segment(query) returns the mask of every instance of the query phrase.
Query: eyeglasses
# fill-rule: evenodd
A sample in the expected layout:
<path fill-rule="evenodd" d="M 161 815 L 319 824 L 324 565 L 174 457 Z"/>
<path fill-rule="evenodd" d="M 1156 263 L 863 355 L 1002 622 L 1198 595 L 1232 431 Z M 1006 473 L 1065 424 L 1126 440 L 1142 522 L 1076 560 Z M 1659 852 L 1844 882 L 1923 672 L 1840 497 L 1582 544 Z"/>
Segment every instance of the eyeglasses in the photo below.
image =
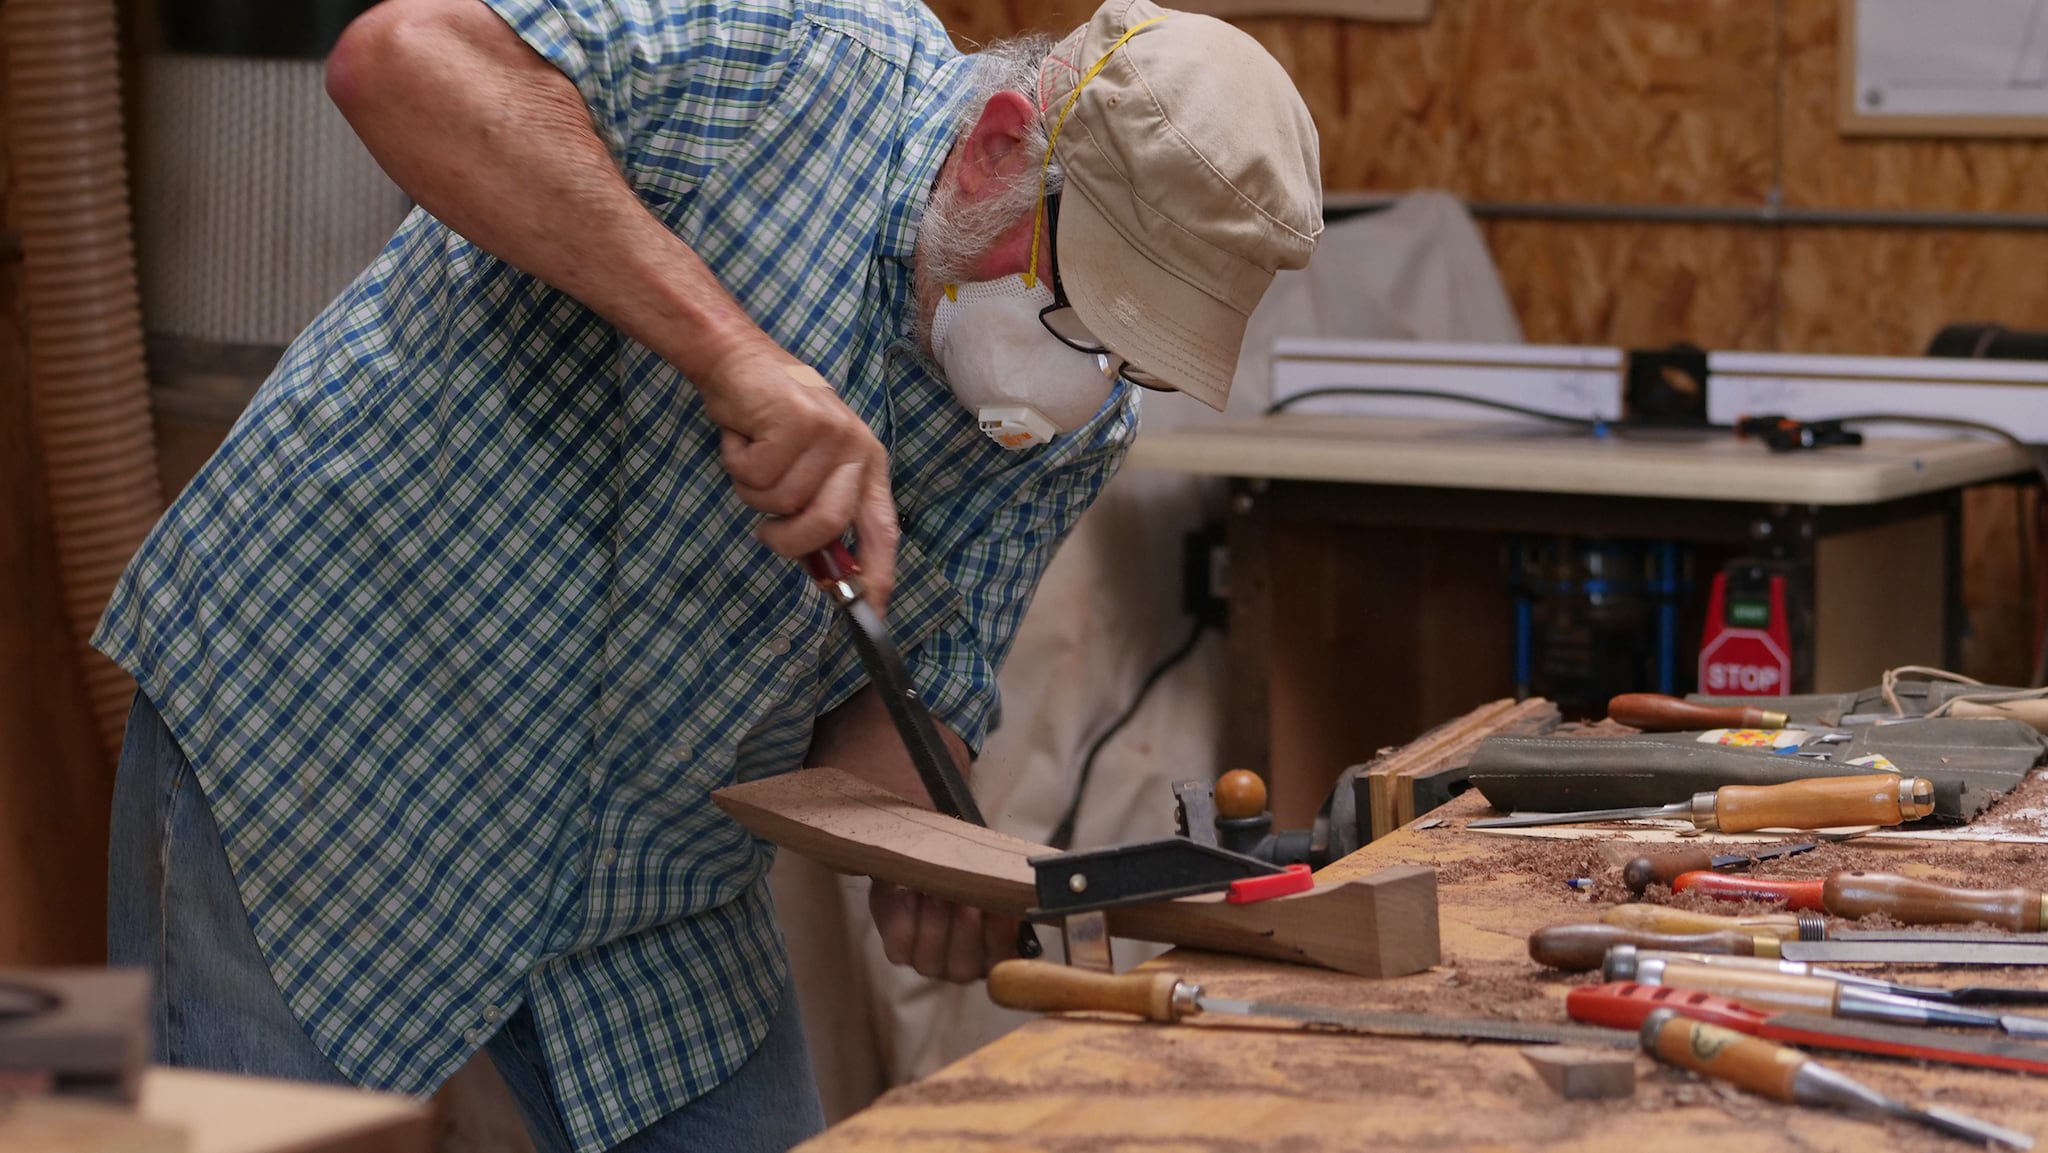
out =
<path fill-rule="evenodd" d="M 1046 330 L 1069 347 L 1087 354 L 1115 356 L 1085 325 L 1067 298 L 1059 276 L 1054 237 L 1056 230 L 1060 194 L 1053 193 L 1044 197 L 1046 260 L 1054 302 L 1040 311 L 1039 318 Z M 1118 374 L 1138 386 L 1157 391 L 1175 391 L 1174 386 L 1157 376 L 1123 361 Z"/>

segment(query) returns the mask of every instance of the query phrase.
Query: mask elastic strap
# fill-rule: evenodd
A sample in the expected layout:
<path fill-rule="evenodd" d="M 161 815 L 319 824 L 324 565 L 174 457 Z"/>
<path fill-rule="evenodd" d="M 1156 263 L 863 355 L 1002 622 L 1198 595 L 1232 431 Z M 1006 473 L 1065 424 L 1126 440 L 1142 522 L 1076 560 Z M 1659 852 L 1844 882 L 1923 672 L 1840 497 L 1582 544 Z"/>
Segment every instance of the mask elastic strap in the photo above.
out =
<path fill-rule="evenodd" d="M 1049 135 L 1047 151 L 1041 166 L 1040 193 L 1034 209 L 1034 223 L 1029 267 L 1022 277 L 1027 287 L 1035 288 L 1042 229 L 1046 226 L 1044 207 L 1051 162 L 1058 137 L 1066 119 L 1077 101 L 1082 89 L 1099 74 L 1114 53 L 1141 30 L 1168 17 L 1172 13 L 1164 13 L 1132 27 L 1119 37 L 1100 58 L 1085 72 L 1068 97 Z"/>

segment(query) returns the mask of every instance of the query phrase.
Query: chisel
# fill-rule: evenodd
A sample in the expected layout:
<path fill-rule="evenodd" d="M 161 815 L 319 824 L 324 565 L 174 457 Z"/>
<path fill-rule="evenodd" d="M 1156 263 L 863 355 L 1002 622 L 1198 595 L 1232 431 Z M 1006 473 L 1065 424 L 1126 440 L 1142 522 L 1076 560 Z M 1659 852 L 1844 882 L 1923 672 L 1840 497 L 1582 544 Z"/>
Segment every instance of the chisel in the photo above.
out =
<path fill-rule="evenodd" d="M 1719 1026 L 1687 1018 L 1671 1008 L 1657 1008 L 1642 1022 L 1640 1037 L 1644 1050 L 1662 1061 L 1705 1075 L 1728 1081 L 1772 1099 L 1790 1103 L 1839 1109 L 1855 1114 L 1878 1114 L 1909 1120 L 1947 1134 L 1979 1142 L 1992 1142 L 2028 1150 L 2034 1143 L 2033 1137 L 1940 1107 L 1916 1107 L 1885 1096 L 1789 1048 Z"/>
<path fill-rule="evenodd" d="M 1609 707 L 1609 717 L 1622 724 L 1646 731 L 1664 732 L 1722 728 L 1776 729 L 1785 728 L 1789 720 L 1785 712 L 1746 706 L 1709 706 L 1661 694 L 1629 693 L 1612 697 Z"/>
<path fill-rule="evenodd" d="M 1783 942 L 1775 935 L 1728 930 L 1687 934 L 1665 934 L 1600 923 L 1578 923 L 1547 926 L 1537 930 L 1529 936 L 1528 947 L 1532 960 L 1544 966 L 1570 972 L 1599 970 L 1612 949 L 1628 947 L 1674 953 L 1723 955 L 1728 957 L 1775 959 Z"/>
<path fill-rule="evenodd" d="M 1366 1012 L 1287 1003 L 1219 998 L 1167 971 L 1137 971 L 1116 975 L 1045 962 L 1012 960 L 997 963 L 988 979 L 989 996 L 997 1005 L 1029 1012 L 1099 1012 L 1127 1014 L 1166 1024 L 1208 1014 L 1304 1023 L 1316 1030 L 1377 1035 L 1523 1043 L 1633 1047 L 1634 1040 L 1625 1033 L 1591 1027 L 1394 1012 Z"/>
<path fill-rule="evenodd" d="M 1623 869 L 1624 884 L 1633 893 L 1641 895 L 1651 883 L 1670 885 L 1681 874 L 1700 871 L 1725 872 L 1744 870 L 1759 861 L 1800 854 L 1817 848 L 1817 843 L 1807 842 L 1761 849 L 1746 853 L 1717 854 L 1708 849 L 1694 849 L 1642 855 L 1628 862 Z"/>
<path fill-rule="evenodd" d="M 1632 963 L 1626 959 L 1632 954 L 1636 963 L 1646 960 L 1677 961 L 1719 967 L 1823 978 L 1907 998 L 1955 1004 L 2048 1005 L 2048 989 L 1996 986 L 1940 987 L 1894 982 L 1791 960 L 1759 955 L 1739 955 L 1671 952 L 1638 945 L 1625 944 L 1612 948 L 1603 966 L 1614 966 L 1619 972 Z"/>
<path fill-rule="evenodd" d="M 1606 923 L 1650 932 L 1667 933 L 1701 933 L 1732 929 L 1751 934 L 1768 933 L 1785 940 L 1819 941 L 1828 937 L 1825 918 L 1813 912 L 1758 914 L 1727 916 L 1694 912 L 1652 904 L 1627 904 L 1611 907 L 1602 913 L 1601 920 Z"/>
<path fill-rule="evenodd" d="M 1927 779 L 1887 774 L 1810 778 L 1763 786 L 1726 785 L 1714 791 L 1696 793 L 1691 800 L 1665 805 L 1560 813 L 1529 813 L 1470 821 L 1466 827 L 1475 829 L 1523 827 L 1591 821 L 1657 818 L 1690 820 L 1696 828 L 1708 831 L 1740 832 L 1768 828 L 1810 829 L 1899 824 L 1933 812 L 1933 785 Z"/>
<path fill-rule="evenodd" d="M 1879 964 L 1924 964 L 1954 966 L 2048 966 L 2048 944 L 2008 941 L 1999 941 L 1786 941 L 1781 944 L 1780 956 L 1792 960 L 1838 964 L 1862 963 Z"/>
<path fill-rule="evenodd" d="M 1980 890 L 1946 886 L 1896 875 L 1864 872 L 1839 872 L 1825 882 L 1823 897 L 1827 912 L 1851 919 L 1879 912 L 1905 924 L 1967 924 L 1979 921 L 2018 932 L 2036 932 L 2048 927 L 2048 892 L 2019 888 Z"/>
<path fill-rule="evenodd" d="M 1672 883 L 1674 893 L 1698 892 L 1720 900 L 1737 901 L 1750 900 L 1783 902 L 1791 910 L 1825 911 L 1823 900 L 1824 878 L 1793 880 L 1734 876 L 1708 871 L 1694 871 L 1677 876 Z"/>
<path fill-rule="evenodd" d="M 1803 1014 L 1767 1013 L 1710 993 L 1628 982 L 1576 987 L 1566 995 L 1567 1012 L 1575 1021 L 1617 1029 L 1638 1029 L 1650 1013 L 1660 1008 L 1768 1040 L 1807 1047 L 2043 1075 L 2048 1073 L 2048 1046 L 2002 1038 L 1951 1034 L 1915 1028 L 1839 1020 Z"/>
<path fill-rule="evenodd" d="M 1630 981 L 1650 985 L 1666 985 L 1718 994 L 1761 1009 L 1796 1012 L 1905 1025 L 1944 1025 L 1999 1029 L 2016 1036 L 2048 1037 L 2048 1019 L 2016 1014 L 1995 1014 L 1937 1002 L 1918 1000 L 1819 977 L 1721 967 L 1698 962 L 1670 961 L 1642 956 L 1633 947 L 1625 946 L 1610 950 L 1602 972 L 1607 981 Z"/>
<path fill-rule="evenodd" d="M 985 828 L 986 821 L 921 698 L 880 614 L 866 601 L 857 563 L 843 542 L 806 555 L 802 562 L 807 574 L 824 591 L 845 620 L 859 658 L 907 750 L 913 766 L 938 812 Z M 1030 922 L 1019 924 L 1016 947 L 1021 957 L 1041 956 L 1042 946 Z"/>

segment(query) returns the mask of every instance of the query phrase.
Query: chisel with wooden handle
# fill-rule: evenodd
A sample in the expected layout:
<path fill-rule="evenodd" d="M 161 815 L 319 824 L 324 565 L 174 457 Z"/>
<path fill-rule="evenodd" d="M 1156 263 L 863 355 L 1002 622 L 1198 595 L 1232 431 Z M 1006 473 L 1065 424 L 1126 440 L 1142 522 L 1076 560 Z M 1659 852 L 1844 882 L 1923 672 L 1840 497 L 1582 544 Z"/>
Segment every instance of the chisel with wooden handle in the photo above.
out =
<path fill-rule="evenodd" d="M 1717 954 L 1746 958 L 1777 958 L 1782 941 L 1775 935 L 1728 930 L 1688 934 L 1664 934 L 1599 923 L 1573 923 L 1548 926 L 1535 931 L 1528 939 L 1529 955 L 1539 964 L 1564 971 L 1581 972 L 1600 969 L 1612 949 L 1625 946 L 1676 953 Z"/>
<path fill-rule="evenodd" d="M 1770 828 L 1810 829 L 1894 825 L 1925 816 L 1933 811 L 1933 785 L 1927 779 L 1888 774 L 1810 778 L 1763 786 L 1726 785 L 1714 791 L 1696 793 L 1691 800 L 1666 805 L 1559 813 L 1529 813 L 1470 821 L 1466 827 L 1476 829 L 1524 827 L 1590 821 L 1656 818 L 1689 820 L 1696 828 L 1708 831 L 1739 832 Z"/>
<path fill-rule="evenodd" d="M 1981 890 L 1947 886 L 1896 875 L 1865 872 L 1839 872 L 1825 881 L 1822 898 L 1827 912 L 1847 918 L 1858 918 L 1879 912 L 1905 924 L 1967 924 L 1979 921 L 2018 932 L 2036 932 L 2048 927 L 2048 893 L 2024 888 Z"/>
<path fill-rule="evenodd" d="M 1820 941 L 1828 937 L 1825 918 L 1812 912 L 1756 914 L 1729 916 L 1693 912 L 1654 904 L 1627 904 L 1611 907 L 1602 913 L 1601 920 L 1606 923 L 1649 932 L 1680 934 L 1716 932 L 1728 928 L 1751 934 L 1770 934 L 1786 940 Z"/>
<path fill-rule="evenodd" d="M 1661 1008 L 1760 1038 L 1799 1046 L 2044 1075 L 2048 1073 L 2048 1046 L 1996 1036 L 1958 1035 L 1915 1028 L 1839 1020 L 1804 1014 L 1768 1013 L 1710 993 L 1626 982 L 1575 987 L 1566 996 L 1567 1013 L 1578 1022 L 1618 1029 L 1638 1030 L 1649 1014 Z"/>
<path fill-rule="evenodd" d="M 1706 848 L 1647 853 L 1629 861 L 1623 868 L 1623 884 L 1634 894 L 1641 895 L 1651 883 L 1670 885 L 1680 875 L 1698 871 L 1729 872 L 1743 870 L 1760 861 L 1805 853 L 1819 847 L 1815 842 L 1804 842 L 1761 849 L 1745 853 L 1718 854 Z"/>
<path fill-rule="evenodd" d="M 1823 901 L 1824 878 L 1799 880 L 1754 878 L 1700 871 L 1683 874 L 1673 880 L 1672 887 L 1675 893 L 1697 892 L 1722 900 L 1736 901 L 1751 900 L 1784 902 L 1790 910 L 1826 911 Z"/>
<path fill-rule="evenodd" d="M 2035 1143 L 2030 1136 L 1939 1107 L 1915 1107 L 1883 1095 L 1811 1059 L 1799 1051 L 1712 1024 L 1687 1018 L 1671 1008 L 1657 1008 L 1644 1020 L 1639 1037 L 1644 1050 L 1660 1060 L 1703 1075 L 1727 1081 L 1777 1101 L 1844 1110 L 1853 1114 L 1893 1116 L 1978 1143 L 1998 1143 L 2025 1150 Z"/>
<path fill-rule="evenodd" d="M 1954 1004 L 2048 1005 L 2048 989 L 2002 986 L 1941 987 L 1895 982 L 1815 965 L 1811 963 L 1761 955 L 1740 955 L 1670 952 L 1648 946 L 1620 944 L 1612 948 L 1602 966 L 1620 969 L 1646 961 L 1678 962 L 1789 975 L 1818 977 L 1903 997 Z M 2048 1050 L 2043 1051 L 2044 1060 L 2048 1060 Z"/>
<path fill-rule="evenodd" d="M 1748 706 L 1710 706 L 1665 695 L 1648 693 L 1630 693 L 1615 696 L 1610 700 L 1609 717 L 1619 723 L 1647 731 L 1666 732 L 1722 728 L 1783 729 L 1788 723 L 1787 713 Z"/>
<path fill-rule="evenodd" d="M 1666 960 L 1644 956 L 1631 947 L 1611 949 L 1602 970 L 1606 979 L 1699 990 L 1725 996 L 1760 1009 L 1795 1012 L 1906 1025 L 1944 1025 L 1998 1029 L 2017 1036 L 2048 1037 L 2048 1019 L 2016 1014 L 1998 1014 L 1906 997 L 1822 977 L 1717 966 L 1707 963 Z"/>
<path fill-rule="evenodd" d="M 1571 1044 L 1633 1047 L 1633 1040 L 1623 1033 L 1589 1027 L 1398 1012 L 1368 1012 L 1277 1002 L 1219 998 L 1167 971 L 1138 971 L 1117 975 L 1039 961 L 1010 960 L 996 964 L 987 980 L 990 999 L 1004 1007 L 1031 1012 L 1096 1012 L 1125 1014 L 1168 1024 L 1207 1014 L 1303 1023 L 1317 1030 L 1375 1035 L 1544 1044 Z"/>

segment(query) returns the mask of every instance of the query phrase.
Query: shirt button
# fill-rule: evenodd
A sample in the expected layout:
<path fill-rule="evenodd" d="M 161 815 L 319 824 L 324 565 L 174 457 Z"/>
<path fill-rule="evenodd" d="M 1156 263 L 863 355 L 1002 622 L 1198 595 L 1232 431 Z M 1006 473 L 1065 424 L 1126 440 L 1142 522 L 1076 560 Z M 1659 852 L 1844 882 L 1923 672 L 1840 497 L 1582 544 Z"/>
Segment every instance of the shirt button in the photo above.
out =
<path fill-rule="evenodd" d="M 482 1032 L 476 1029 L 468 1029 L 463 1035 L 465 1042 L 471 1045 L 478 1045 L 482 1040 Z"/>
<path fill-rule="evenodd" d="M 494 1022 L 498 1020 L 501 1014 L 500 1006 L 494 1005 L 490 1005 L 485 1008 L 482 1015 L 485 1022 Z"/>
<path fill-rule="evenodd" d="M 787 638 L 778 636 L 769 641 L 765 647 L 770 654 L 778 656 L 787 654 L 792 646 Z"/>
<path fill-rule="evenodd" d="M 671 757 L 678 761 L 687 761 L 691 759 L 694 750 L 689 744 L 680 743 L 671 748 L 670 753 Z"/>
<path fill-rule="evenodd" d="M 617 859 L 617 854 L 615 850 L 611 848 L 606 848 L 599 853 L 599 864 L 608 867 L 614 864 Z"/>

